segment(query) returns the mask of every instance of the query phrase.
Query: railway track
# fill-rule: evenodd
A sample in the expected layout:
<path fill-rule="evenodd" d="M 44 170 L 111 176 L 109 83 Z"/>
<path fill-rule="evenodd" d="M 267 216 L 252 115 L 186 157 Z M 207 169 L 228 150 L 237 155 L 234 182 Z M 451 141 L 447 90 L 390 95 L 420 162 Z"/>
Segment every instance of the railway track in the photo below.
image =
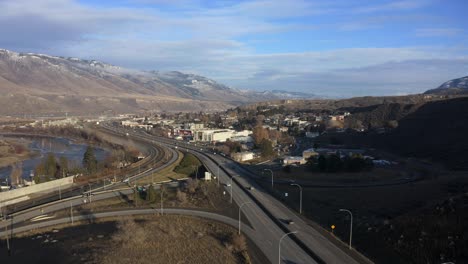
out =
<path fill-rule="evenodd" d="M 130 183 L 130 182 L 147 176 L 154 172 L 159 168 L 164 167 L 169 165 L 177 159 L 177 152 L 158 144 L 152 144 L 146 140 L 134 140 L 141 152 L 146 154 L 146 157 L 114 173 L 112 172 L 102 176 L 98 179 L 92 180 L 85 182 L 78 182 L 72 187 L 44 195 L 5 207 L 4 211 L 6 215 L 16 213 L 37 206 L 46 204 L 54 201 L 105 189 L 119 188 Z M 52 137 L 47 135 L 17 133 L 8 133 L 7 136 L 23 136 L 46 137 Z M 106 133 L 121 137 L 126 136 L 112 130 L 104 129 Z M 111 179 L 115 182 L 106 186 L 105 183 Z M 129 179 L 128 182 L 123 182 L 124 179 Z"/>

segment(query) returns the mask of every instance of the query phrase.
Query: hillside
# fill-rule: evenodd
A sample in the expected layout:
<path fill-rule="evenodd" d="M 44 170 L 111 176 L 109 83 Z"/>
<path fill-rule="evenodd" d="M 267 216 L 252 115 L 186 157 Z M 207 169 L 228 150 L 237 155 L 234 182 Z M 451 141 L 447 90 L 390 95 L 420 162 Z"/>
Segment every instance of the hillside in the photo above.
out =
<path fill-rule="evenodd" d="M 417 110 L 400 120 L 398 128 L 387 136 L 388 143 L 388 147 L 408 156 L 414 156 L 441 161 L 453 168 L 463 169 L 468 169 L 468 142 L 465 137 L 468 133 L 468 98 L 465 97 L 428 103 L 418 108 Z"/>
<path fill-rule="evenodd" d="M 398 121 L 406 116 L 411 113 L 417 110 L 423 103 L 416 104 L 384 103 L 386 104 L 373 105 L 373 106 L 349 109 L 353 114 L 347 117 L 345 123 L 346 127 L 355 128 L 363 127 L 366 128 L 391 127 L 396 125 Z M 395 120 L 397 122 L 392 124 Z"/>
<path fill-rule="evenodd" d="M 427 94 L 447 95 L 451 95 L 468 94 L 468 76 L 460 78 L 459 78 L 448 81 L 439 86 L 438 88 L 429 90 L 424 93 Z"/>
<path fill-rule="evenodd" d="M 132 112 L 144 110 L 160 111 L 214 111 L 221 110 L 244 103 L 279 98 L 275 93 L 264 93 L 234 89 L 202 76 L 177 72 L 142 71 L 127 69 L 94 60 L 84 60 L 76 58 L 68 58 L 29 53 L 18 53 L 6 50 L 0 48 L 0 102 L 3 106 L 0 110 L 0 114 L 9 115 L 56 113 L 77 113 L 81 114 L 100 113 L 108 111 L 119 112 Z"/>

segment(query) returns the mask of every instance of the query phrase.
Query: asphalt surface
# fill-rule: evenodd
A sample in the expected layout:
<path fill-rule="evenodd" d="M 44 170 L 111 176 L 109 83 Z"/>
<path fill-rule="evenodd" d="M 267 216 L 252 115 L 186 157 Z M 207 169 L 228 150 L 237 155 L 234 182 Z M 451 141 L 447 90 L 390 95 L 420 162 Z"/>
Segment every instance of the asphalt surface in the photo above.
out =
<path fill-rule="evenodd" d="M 234 162 L 219 155 L 210 154 L 206 148 L 202 150 L 198 147 L 167 139 L 153 137 L 145 134 L 128 131 L 131 137 L 151 143 L 156 143 L 171 148 L 176 144 L 180 150 L 188 151 L 197 156 L 204 164 L 206 168 L 219 178 L 220 182 L 224 187 L 227 195 L 231 194 L 231 187 L 234 202 L 240 205 L 245 204 L 242 208 L 243 213 L 251 224 L 253 228 L 243 225 L 243 231 L 263 252 L 272 263 L 358 263 L 314 229 L 308 225 L 292 211 L 260 188 L 249 177 L 249 172 Z M 37 228 L 36 224 L 30 225 L 29 219 L 89 202 L 117 196 L 133 194 L 133 189 L 123 189 L 97 193 L 90 197 L 73 197 L 36 207 L 13 214 L 7 221 L 0 222 L 0 230 L 7 228 L 13 233 Z M 237 221 L 227 217 L 201 211 L 176 209 L 166 209 L 170 212 L 191 215 L 198 216 L 210 214 L 208 218 L 223 222 L 237 227 Z M 114 216 L 129 214 L 136 214 L 134 209 L 130 211 L 120 211 L 92 214 L 82 210 L 76 217 L 76 221 L 81 217 L 87 220 L 91 216 L 105 217 L 105 215 Z M 285 233 L 297 230 L 297 234 L 284 238 L 281 243 L 281 259 L 279 262 L 278 248 L 280 239 Z M 71 221 L 71 217 L 63 219 L 48 219 L 39 224 L 43 225 L 56 224 L 60 221 Z M 155 212 L 155 209 L 141 209 L 141 213 Z M 174 154 L 171 160 L 164 165 L 168 166 L 174 161 Z M 254 186 L 255 190 L 247 190 L 247 186 Z M 288 224 L 286 220 L 293 220 L 295 224 Z M 134 179 L 147 176 L 145 175 L 136 175 Z M 5 237 L 5 230 L 0 235 Z M 118 128 L 117 133 L 124 132 Z M 108 126 L 107 129 L 115 129 Z M 234 177 L 231 184 L 231 176 Z"/>

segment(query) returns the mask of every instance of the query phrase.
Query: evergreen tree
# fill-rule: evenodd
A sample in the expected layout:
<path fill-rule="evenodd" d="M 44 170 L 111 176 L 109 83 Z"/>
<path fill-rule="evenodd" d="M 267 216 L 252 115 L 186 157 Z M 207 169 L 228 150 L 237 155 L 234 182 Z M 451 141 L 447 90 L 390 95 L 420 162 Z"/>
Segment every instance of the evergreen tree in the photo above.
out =
<path fill-rule="evenodd" d="M 274 156 L 274 152 L 271 141 L 267 139 L 263 139 L 260 144 L 260 149 L 263 157 L 269 157 Z"/>
<path fill-rule="evenodd" d="M 45 163 L 45 173 L 46 177 L 50 178 L 55 177 L 55 176 L 57 172 L 57 167 L 55 155 L 53 153 L 49 153 L 46 158 Z"/>
<path fill-rule="evenodd" d="M 82 161 L 84 169 L 86 170 L 88 174 L 91 174 L 96 172 L 97 170 L 97 160 L 95 156 L 94 149 L 92 146 L 88 146 L 83 156 L 83 161 Z"/>
<path fill-rule="evenodd" d="M 324 171 L 327 169 L 327 160 L 325 156 L 321 155 L 320 155 L 318 159 L 318 169 L 323 172 Z"/>
<path fill-rule="evenodd" d="M 62 156 L 59 158 L 59 162 L 61 177 L 63 177 L 67 176 L 69 170 L 68 169 L 68 159 L 66 157 Z"/>

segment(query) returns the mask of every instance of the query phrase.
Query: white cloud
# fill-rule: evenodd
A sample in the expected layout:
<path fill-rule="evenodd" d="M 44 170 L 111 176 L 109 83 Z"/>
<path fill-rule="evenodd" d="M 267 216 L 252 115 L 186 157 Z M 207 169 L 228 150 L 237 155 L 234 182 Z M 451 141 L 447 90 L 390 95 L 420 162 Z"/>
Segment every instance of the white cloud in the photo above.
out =
<path fill-rule="evenodd" d="M 416 32 L 416 36 L 421 37 L 449 37 L 456 36 L 462 34 L 463 34 L 463 30 L 459 28 L 423 28 L 421 29 L 417 29 Z"/>
<path fill-rule="evenodd" d="M 376 12 L 395 11 L 407 11 L 417 9 L 425 6 L 429 4 L 430 4 L 431 1 L 427 0 L 401 0 L 399 1 L 391 1 L 387 3 L 362 7 L 355 8 L 353 12 L 362 13 L 372 13 Z"/>
<path fill-rule="evenodd" d="M 357 9 L 344 1 L 325 5 L 320 1 L 293 0 L 289 1 L 258 0 L 254 1 L 226 1 L 209 8 L 197 2 L 187 2 L 180 0 L 176 6 L 172 6 L 178 13 L 146 6 L 149 2 L 167 6 L 173 2 L 162 0 L 134 0 L 144 5 L 137 7 L 104 8 L 84 5 L 72 0 L 28 0 L 0 1 L 0 35 L 9 37 L 0 39 L 0 47 L 23 51 L 39 52 L 57 55 L 98 59 L 122 66 L 150 70 L 177 70 L 201 74 L 240 88 L 302 90 L 320 94 L 351 95 L 359 89 L 367 93 L 405 93 L 433 88 L 439 83 L 466 71 L 466 59 L 458 54 L 466 54 L 466 47 L 448 51 L 447 47 L 351 48 L 332 49 L 318 52 L 312 51 L 258 54 L 255 49 L 242 40 L 242 36 L 252 36 L 322 26 L 315 24 L 311 25 L 293 19 L 304 17 L 312 18 L 317 15 L 344 13 L 348 10 L 367 14 L 392 10 L 413 10 L 425 5 L 422 1 L 399 1 Z M 348 24 L 342 25 L 341 29 L 354 30 L 378 26 L 396 21 L 421 21 L 421 16 L 404 14 L 371 17 L 358 21 L 351 17 Z M 423 28 L 415 32 L 421 35 L 432 35 L 447 36 L 457 32 L 449 28 Z M 430 62 L 434 64 L 435 72 L 427 67 Z M 278 23 L 289 18 L 296 22 Z"/>

